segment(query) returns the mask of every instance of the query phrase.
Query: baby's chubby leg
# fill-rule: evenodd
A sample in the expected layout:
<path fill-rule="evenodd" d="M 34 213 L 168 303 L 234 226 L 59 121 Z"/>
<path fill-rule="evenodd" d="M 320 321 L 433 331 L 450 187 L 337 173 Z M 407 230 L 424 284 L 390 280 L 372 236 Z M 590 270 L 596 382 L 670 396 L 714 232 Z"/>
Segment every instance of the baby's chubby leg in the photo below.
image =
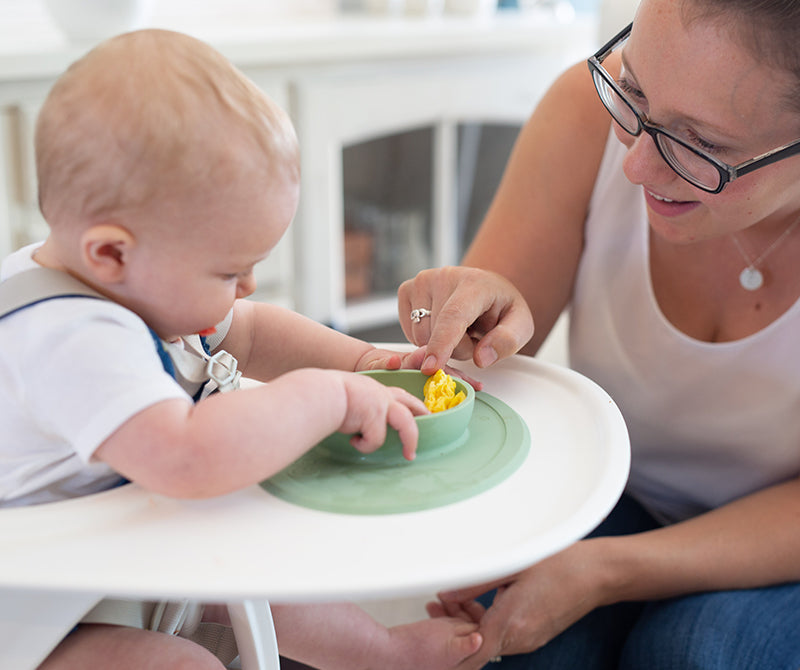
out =
<path fill-rule="evenodd" d="M 480 648 L 482 641 L 477 624 L 454 618 L 435 618 L 390 628 L 383 626 L 359 607 L 352 604 L 280 605 L 271 604 L 280 654 L 322 670 L 445 670 L 453 668 Z"/>
<path fill-rule="evenodd" d="M 97 624 L 84 624 L 62 641 L 37 670 L 84 670 L 88 668 L 112 668 L 116 670 L 201 670 L 224 670 L 224 667 L 216 657 L 200 645 L 182 638 L 161 633 L 121 626 Z"/>

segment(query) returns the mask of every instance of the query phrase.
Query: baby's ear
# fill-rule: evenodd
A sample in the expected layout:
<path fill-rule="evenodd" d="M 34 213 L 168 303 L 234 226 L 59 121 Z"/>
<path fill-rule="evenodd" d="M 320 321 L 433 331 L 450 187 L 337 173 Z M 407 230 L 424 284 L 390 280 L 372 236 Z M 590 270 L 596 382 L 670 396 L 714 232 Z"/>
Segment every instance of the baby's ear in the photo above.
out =
<path fill-rule="evenodd" d="M 81 236 L 81 255 L 86 268 L 97 281 L 108 284 L 119 283 L 124 280 L 130 256 L 136 244 L 134 235 L 121 225 L 110 223 L 101 223 L 88 228 Z"/>

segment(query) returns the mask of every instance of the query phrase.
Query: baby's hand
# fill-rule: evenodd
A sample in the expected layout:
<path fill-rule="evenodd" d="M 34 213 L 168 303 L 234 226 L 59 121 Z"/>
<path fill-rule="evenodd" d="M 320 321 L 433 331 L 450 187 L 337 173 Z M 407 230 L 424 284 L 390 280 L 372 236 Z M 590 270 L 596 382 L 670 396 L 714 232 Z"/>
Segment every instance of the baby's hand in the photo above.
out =
<path fill-rule="evenodd" d="M 429 413 L 422 400 L 400 388 L 387 386 L 365 375 L 346 373 L 343 377 L 347 399 L 346 415 L 338 431 L 345 433 L 356 433 L 350 441 L 354 448 L 363 453 L 370 453 L 378 449 L 385 441 L 388 424 L 398 432 L 403 448 L 403 455 L 408 460 L 413 460 L 416 454 L 418 435 L 418 428 L 413 416 Z"/>

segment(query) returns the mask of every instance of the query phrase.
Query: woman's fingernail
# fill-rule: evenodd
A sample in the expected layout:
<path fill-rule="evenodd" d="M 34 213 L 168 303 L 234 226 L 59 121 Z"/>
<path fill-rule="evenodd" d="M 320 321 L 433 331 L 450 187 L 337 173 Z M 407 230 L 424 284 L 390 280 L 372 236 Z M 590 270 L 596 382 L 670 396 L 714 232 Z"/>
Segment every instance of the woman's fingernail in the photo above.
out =
<path fill-rule="evenodd" d="M 429 369 L 437 367 L 437 362 L 435 356 L 431 355 L 426 357 L 421 367 L 424 369 Z"/>

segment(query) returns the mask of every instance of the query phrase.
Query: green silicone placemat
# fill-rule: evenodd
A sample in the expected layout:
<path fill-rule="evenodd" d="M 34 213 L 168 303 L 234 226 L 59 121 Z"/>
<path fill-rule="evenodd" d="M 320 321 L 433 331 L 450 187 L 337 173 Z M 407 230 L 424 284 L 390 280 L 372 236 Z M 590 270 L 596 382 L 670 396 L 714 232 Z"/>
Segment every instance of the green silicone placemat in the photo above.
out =
<path fill-rule="evenodd" d="M 281 499 L 305 507 L 330 512 L 354 514 L 389 514 L 424 510 L 467 499 L 500 483 L 518 468 L 526 457 L 530 447 L 530 433 L 523 419 L 506 404 L 489 394 L 478 392 L 467 439 L 461 447 L 437 457 L 391 466 L 357 463 L 347 463 L 334 459 L 323 450 L 315 448 L 273 477 L 260 483 L 263 488 Z"/>

